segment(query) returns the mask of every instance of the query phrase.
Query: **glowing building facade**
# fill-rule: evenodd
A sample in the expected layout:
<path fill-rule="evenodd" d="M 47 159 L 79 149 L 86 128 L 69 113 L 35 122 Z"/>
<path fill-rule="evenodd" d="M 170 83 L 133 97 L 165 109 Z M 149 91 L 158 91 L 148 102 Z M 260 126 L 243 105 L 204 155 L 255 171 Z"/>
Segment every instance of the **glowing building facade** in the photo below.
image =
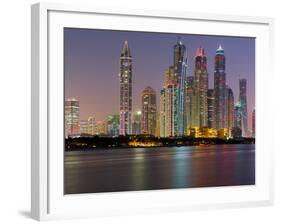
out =
<path fill-rule="evenodd" d="M 81 120 L 80 123 L 80 131 L 81 135 L 88 135 L 90 136 L 95 135 L 95 120 L 93 116 L 89 116 L 87 120 Z"/>
<path fill-rule="evenodd" d="M 248 122 L 247 99 L 247 80 L 245 79 L 240 79 L 239 82 L 239 100 L 241 108 L 242 128 L 241 126 L 242 132 L 242 136 L 244 137 L 248 137 Z"/>
<path fill-rule="evenodd" d="M 194 77 L 192 76 L 188 76 L 186 80 L 186 89 L 185 94 L 186 92 L 186 99 L 185 97 L 186 103 L 186 128 L 189 129 L 195 126 L 193 121 L 194 121 L 193 117 L 195 113 L 194 108 L 195 108 L 194 105 L 195 98 L 194 93 Z"/>
<path fill-rule="evenodd" d="M 220 45 L 219 47 L 216 51 L 215 61 L 214 82 L 214 87 L 215 107 L 215 128 L 219 130 L 220 129 L 222 129 L 227 128 L 226 113 L 227 106 L 226 101 L 226 96 L 225 98 L 226 92 L 226 84 L 225 63 L 225 59 L 224 50 Z"/>
<path fill-rule="evenodd" d="M 207 127 L 208 123 L 208 106 L 207 102 L 208 84 L 207 60 L 207 57 L 206 57 L 204 48 L 200 47 L 201 48 L 197 48 L 196 52 L 195 61 L 194 82 L 194 87 L 195 101 L 194 103 L 195 109 L 194 126 L 203 127 Z"/>
<path fill-rule="evenodd" d="M 252 113 L 252 137 L 255 138 L 255 131 L 256 133 L 255 128 L 256 130 L 255 125 L 255 119 L 256 121 L 255 116 L 256 118 L 255 112 L 255 108 Z"/>
<path fill-rule="evenodd" d="M 130 50 L 128 43 L 128 41 L 125 41 L 121 52 L 120 61 L 120 71 L 119 75 L 120 87 L 120 125 L 119 134 L 122 135 L 128 135 L 132 134 L 132 58 Z"/>
<path fill-rule="evenodd" d="M 213 89 L 209 89 L 207 94 L 208 110 L 208 128 L 215 128 L 215 110 L 214 103 L 215 105 L 214 91 Z"/>
<path fill-rule="evenodd" d="M 133 115 L 132 120 L 133 118 L 132 129 L 132 134 L 135 135 L 140 135 L 141 133 L 141 110 L 139 110 L 133 113 Z"/>
<path fill-rule="evenodd" d="M 67 99 L 65 102 L 64 109 L 65 117 L 64 115 L 65 121 L 65 136 L 66 138 L 71 137 L 79 137 L 80 135 L 80 118 L 79 105 L 79 101 L 73 98 L 74 99 Z"/>
<path fill-rule="evenodd" d="M 186 135 L 186 121 L 187 123 L 186 114 L 186 79 L 187 65 L 186 48 L 180 40 L 174 46 L 173 65 L 168 68 L 165 72 L 165 76 L 164 87 L 161 91 L 160 96 L 160 116 L 159 120 L 160 126 L 160 137 L 178 136 L 182 136 Z"/>
<path fill-rule="evenodd" d="M 157 115 L 156 95 L 156 93 L 151 87 L 147 87 L 143 90 L 142 95 L 142 103 L 141 122 L 141 133 L 147 135 L 151 135 L 155 136 L 156 135 Z"/>
<path fill-rule="evenodd" d="M 118 136 L 119 134 L 119 118 L 120 118 L 119 114 L 111 114 L 107 116 L 107 135 L 110 136 Z"/>
<path fill-rule="evenodd" d="M 234 126 L 234 95 L 232 89 L 229 87 L 226 88 L 227 94 L 227 125 L 229 136 L 231 136 L 231 131 Z"/>

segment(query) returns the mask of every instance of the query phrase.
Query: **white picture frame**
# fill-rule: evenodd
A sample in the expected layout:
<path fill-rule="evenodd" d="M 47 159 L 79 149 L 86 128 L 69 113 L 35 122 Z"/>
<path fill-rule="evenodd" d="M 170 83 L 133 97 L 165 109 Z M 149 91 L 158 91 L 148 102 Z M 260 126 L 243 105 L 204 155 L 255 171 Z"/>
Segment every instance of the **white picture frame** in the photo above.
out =
<path fill-rule="evenodd" d="M 270 79 L 266 78 L 267 73 L 273 74 L 272 70 L 273 28 L 274 20 L 269 18 L 206 14 L 200 13 L 146 10 L 104 9 L 87 6 L 41 3 L 32 5 L 32 116 L 32 147 L 31 152 L 32 164 L 31 175 L 32 179 L 31 186 L 31 214 L 34 219 L 41 220 L 122 215 L 140 213 L 183 211 L 194 209 L 201 209 L 273 205 L 273 146 L 270 140 L 270 132 L 271 126 L 270 107 L 271 101 L 267 100 L 267 95 L 264 90 L 270 91 Z M 219 187 L 196 189 L 186 189 L 94 194 L 72 195 L 63 195 L 63 138 L 59 140 L 63 133 L 62 119 L 63 105 L 63 67 L 62 63 L 63 47 L 62 28 L 66 26 L 70 27 L 91 28 L 148 31 L 168 31 L 177 33 L 178 24 L 186 26 L 184 32 L 215 35 L 251 36 L 256 38 L 256 125 L 257 129 L 256 134 L 257 138 L 256 145 L 256 186 Z"/>

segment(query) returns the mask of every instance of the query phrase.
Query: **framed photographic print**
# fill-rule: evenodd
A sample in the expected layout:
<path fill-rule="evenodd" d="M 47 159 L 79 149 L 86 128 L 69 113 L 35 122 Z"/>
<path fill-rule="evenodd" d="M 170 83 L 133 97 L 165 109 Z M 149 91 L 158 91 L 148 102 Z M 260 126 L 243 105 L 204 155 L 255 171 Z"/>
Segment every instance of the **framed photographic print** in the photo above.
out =
<path fill-rule="evenodd" d="M 107 216 L 127 214 L 213 208 L 270 205 L 273 200 L 272 183 L 273 179 L 272 158 L 273 149 L 270 139 L 270 102 L 264 92 L 270 91 L 271 57 L 273 20 L 269 18 L 218 15 L 182 12 L 98 9 L 89 7 L 40 3 L 32 6 L 32 206 L 32 217 L 39 220 L 66 218 Z"/>

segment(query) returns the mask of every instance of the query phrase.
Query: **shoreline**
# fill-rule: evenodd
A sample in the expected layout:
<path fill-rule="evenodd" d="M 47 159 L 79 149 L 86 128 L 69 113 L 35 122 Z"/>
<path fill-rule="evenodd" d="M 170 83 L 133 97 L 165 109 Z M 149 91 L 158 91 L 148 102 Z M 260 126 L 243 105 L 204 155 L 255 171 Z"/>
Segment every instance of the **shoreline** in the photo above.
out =
<path fill-rule="evenodd" d="M 184 145 L 171 145 L 153 146 L 133 146 L 115 147 L 104 147 L 86 148 L 74 148 L 64 149 L 64 152 L 72 152 L 76 151 L 81 152 L 96 151 L 107 150 L 111 150 L 130 149 L 146 149 L 151 150 L 149 149 L 164 148 L 172 148 L 176 147 L 176 148 L 192 146 L 207 147 L 219 145 L 255 145 L 255 143 L 223 143 L 221 144 L 202 144 Z"/>

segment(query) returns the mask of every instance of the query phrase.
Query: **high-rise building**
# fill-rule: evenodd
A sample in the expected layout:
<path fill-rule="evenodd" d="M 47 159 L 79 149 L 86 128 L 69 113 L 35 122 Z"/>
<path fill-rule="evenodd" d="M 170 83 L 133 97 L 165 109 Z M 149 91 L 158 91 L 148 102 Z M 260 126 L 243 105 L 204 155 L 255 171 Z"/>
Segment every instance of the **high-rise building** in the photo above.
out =
<path fill-rule="evenodd" d="M 94 135 L 95 133 L 95 120 L 93 116 L 91 116 L 86 120 L 81 120 L 80 123 L 80 131 L 81 135 Z"/>
<path fill-rule="evenodd" d="M 95 134 L 96 125 L 95 120 L 96 119 L 92 116 L 89 116 L 88 119 L 88 134 L 93 135 Z"/>
<path fill-rule="evenodd" d="M 132 134 L 132 122 L 131 118 L 132 112 L 132 58 L 130 50 L 127 39 L 123 45 L 120 58 L 120 71 L 119 75 L 120 81 L 120 125 L 119 134 L 122 135 L 128 135 Z"/>
<path fill-rule="evenodd" d="M 168 68 L 165 72 L 165 77 L 164 86 L 161 91 L 160 102 L 160 116 L 159 120 L 160 126 L 160 136 L 164 137 L 173 136 L 182 136 L 186 134 L 186 104 L 185 106 L 186 101 L 185 97 L 186 97 L 185 89 L 186 83 L 187 62 L 186 53 L 186 48 L 184 44 L 179 40 L 174 47 L 174 56 L 173 65 Z"/>
<path fill-rule="evenodd" d="M 214 87 L 215 107 L 215 128 L 219 130 L 220 129 L 227 128 L 226 113 L 227 106 L 225 102 L 226 102 L 225 96 L 226 94 L 226 84 L 225 63 L 225 59 L 224 50 L 220 45 L 218 49 L 216 51 L 215 61 L 214 82 Z"/>
<path fill-rule="evenodd" d="M 207 57 L 206 57 L 204 48 L 200 47 L 196 50 L 195 62 L 194 79 L 195 102 L 194 107 L 195 105 L 195 112 L 197 116 L 194 118 L 195 120 L 194 122 L 196 126 L 203 127 L 207 127 L 208 123 L 208 106 L 207 102 L 208 82 L 207 61 Z"/>
<path fill-rule="evenodd" d="M 174 46 L 174 62 L 173 66 L 174 66 L 175 79 L 176 83 L 175 88 L 176 99 L 175 100 L 175 106 L 174 127 L 174 131 L 176 136 L 182 136 L 186 134 L 186 115 L 185 96 L 186 98 L 185 90 L 187 71 L 187 54 L 185 45 L 184 45 L 180 39 L 179 39 L 175 45 Z"/>
<path fill-rule="evenodd" d="M 209 89 L 207 94 L 208 110 L 208 128 L 215 128 L 215 112 L 214 103 L 215 105 L 214 91 L 213 89 Z"/>
<path fill-rule="evenodd" d="M 118 136 L 119 134 L 119 118 L 120 118 L 119 114 L 111 114 L 107 116 L 107 135 L 112 136 Z"/>
<path fill-rule="evenodd" d="M 159 116 L 160 130 L 160 137 L 165 137 L 167 136 L 165 131 L 167 130 L 165 129 L 167 125 L 166 122 L 165 115 L 166 117 L 165 102 L 165 88 L 163 88 L 162 90 L 161 88 L 160 95 L 160 112 L 159 114 L 160 118 Z"/>
<path fill-rule="evenodd" d="M 79 137 L 80 135 L 80 118 L 79 105 L 79 101 L 74 98 L 70 99 L 66 99 L 64 107 L 65 109 L 64 114 L 65 112 L 65 136 L 66 138 L 71 137 Z"/>
<path fill-rule="evenodd" d="M 135 135 L 140 135 L 141 133 L 141 114 L 142 114 L 141 110 L 139 110 L 133 113 L 132 134 Z"/>
<path fill-rule="evenodd" d="M 151 135 L 155 136 L 156 134 L 157 111 L 156 100 L 156 94 L 154 90 L 149 86 L 142 91 L 141 102 L 142 100 L 141 124 L 141 133 L 144 134 Z"/>
<path fill-rule="evenodd" d="M 88 120 L 80 120 L 80 130 L 81 136 L 86 135 L 88 135 Z"/>
<path fill-rule="evenodd" d="M 105 121 L 98 121 L 96 122 L 95 135 L 106 135 L 107 133 L 107 122 Z"/>
<path fill-rule="evenodd" d="M 141 128 L 142 134 L 146 134 L 155 136 L 156 134 L 157 114 L 156 96 L 156 92 L 150 87 L 147 87 L 143 90 L 142 95 L 142 111 L 141 116 L 142 114 L 141 124 Z"/>
<path fill-rule="evenodd" d="M 239 100 L 241 108 L 242 124 L 242 136 L 244 137 L 248 137 L 248 122 L 247 99 L 247 80 L 245 79 L 240 79 L 239 82 Z"/>
<path fill-rule="evenodd" d="M 242 127 L 242 119 L 241 110 L 241 106 L 239 102 L 237 102 L 234 107 L 234 127 L 237 127 L 241 129 Z"/>
<path fill-rule="evenodd" d="M 186 86 L 186 106 L 186 128 L 189 129 L 197 125 L 194 124 L 194 120 L 193 118 L 195 113 L 194 108 L 194 103 L 195 99 L 194 92 L 194 78 L 193 76 L 189 76 L 187 77 Z"/>
<path fill-rule="evenodd" d="M 156 132 L 155 136 L 158 137 L 160 137 L 160 112 L 161 111 L 157 110 L 157 114 L 156 125 Z"/>
<path fill-rule="evenodd" d="M 164 101 L 165 103 L 164 107 L 165 115 L 164 114 L 165 120 L 164 126 L 165 132 L 165 137 L 175 136 L 176 131 L 174 131 L 178 128 L 176 127 L 177 123 L 177 101 L 178 97 L 177 92 L 178 94 L 178 88 L 176 85 L 175 77 L 174 74 L 174 70 L 173 66 L 170 66 L 165 72 L 165 78 L 164 97 L 165 97 Z"/>
<path fill-rule="evenodd" d="M 252 113 L 252 137 L 255 138 L 255 108 Z"/>
<path fill-rule="evenodd" d="M 234 126 L 234 97 L 232 89 L 229 87 L 226 88 L 227 92 L 227 126 L 229 134 L 230 137 L 231 135 L 231 131 Z"/>

